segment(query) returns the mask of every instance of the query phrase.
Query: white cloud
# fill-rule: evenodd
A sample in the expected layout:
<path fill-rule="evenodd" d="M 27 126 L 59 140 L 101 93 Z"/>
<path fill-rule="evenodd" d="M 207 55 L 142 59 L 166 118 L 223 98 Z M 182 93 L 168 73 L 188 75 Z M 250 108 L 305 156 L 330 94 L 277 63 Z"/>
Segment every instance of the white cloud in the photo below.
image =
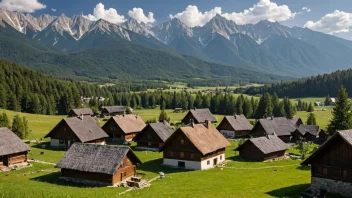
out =
<path fill-rule="evenodd" d="M 182 12 L 175 15 L 170 15 L 170 18 L 177 18 L 187 25 L 191 27 L 198 26 L 203 26 L 208 22 L 217 14 L 221 15 L 229 20 L 231 20 L 239 24 L 257 23 L 261 20 L 268 20 L 272 22 L 279 21 L 285 21 L 295 17 L 296 13 L 292 12 L 287 5 L 279 5 L 269 0 L 261 0 L 250 8 L 238 13 L 235 12 L 231 13 L 222 13 L 222 7 L 216 7 L 210 11 L 206 11 L 203 13 L 199 11 L 197 6 L 190 5 Z"/>
<path fill-rule="evenodd" d="M 54 13 L 55 12 L 58 10 L 53 8 L 51 9 Z"/>
<path fill-rule="evenodd" d="M 277 5 L 276 3 L 272 2 L 269 0 L 260 0 L 257 4 L 253 5 L 253 7 L 245 10 L 242 12 L 238 13 L 232 12 L 234 13 L 224 13 L 223 16 L 228 19 L 232 20 L 238 24 L 242 24 L 255 23 L 259 22 L 261 20 L 267 20 L 272 22 L 281 21 L 285 21 L 295 17 L 296 13 L 291 12 L 291 11 L 287 5 Z"/>
<path fill-rule="evenodd" d="M 352 27 L 352 13 L 347 13 L 342 11 L 336 10 L 334 12 L 326 15 L 319 20 L 315 22 L 313 21 L 309 21 L 303 26 L 313 30 L 325 33 L 330 34 L 344 33 L 349 32 Z"/>
<path fill-rule="evenodd" d="M 148 16 L 145 15 L 143 9 L 141 8 L 133 8 L 131 11 L 130 9 L 128 13 L 129 17 L 130 17 L 140 22 L 149 23 L 153 23 L 155 22 L 154 15 L 151 11 L 150 13 L 149 11 Z"/>
<path fill-rule="evenodd" d="M 105 9 L 105 7 L 102 3 L 98 3 L 94 9 L 93 14 L 89 14 L 88 16 L 84 16 L 90 20 L 95 21 L 101 19 L 103 19 L 112 23 L 118 24 L 116 23 L 122 23 L 125 21 L 125 17 L 123 15 L 119 15 L 116 9 L 113 8 Z"/>
<path fill-rule="evenodd" d="M 217 14 L 221 14 L 221 12 L 222 12 L 220 7 L 216 7 L 213 9 L 209 11 L 207 11 L 203 13 L 199 11 L 197 6 L 191 5 L 189 5 L 186 9 L 186 10 L 173 16 L 174 15 L 170 15 L 170 18 L 177 18 L 181 20 L 182 22 L 191 27 L 198 26 L 203 26 L 213 18 Z"/>
<path fill-rule="evenodd" d="M 26 12 L 31 13 L 37 11 L 35 10 L 45 9 L 46 7 L 47 6 L 41 3 L 37 1 L 39 0 L 2 0 L 0 3 L 0 8 L 11 11 L 24 12 Z"/>
<path fill-rule="evenodd" d="M 307 7 L 303 7 L 302 10 L 307 12 L 311 12 L 311 9 Z"/>

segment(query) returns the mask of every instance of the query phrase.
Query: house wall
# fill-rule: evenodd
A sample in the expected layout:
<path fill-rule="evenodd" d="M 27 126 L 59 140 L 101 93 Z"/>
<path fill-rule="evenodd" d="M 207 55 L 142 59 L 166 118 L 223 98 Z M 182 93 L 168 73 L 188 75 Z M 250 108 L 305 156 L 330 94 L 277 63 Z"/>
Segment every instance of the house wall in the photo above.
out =
<path fill-rule="evenodd" d="M 8 155 L 3 157 L 3 165 L 8 166 L 15 165 L 15 164 L 27 162 L 27 152 L 23 152 L 21 153 L 17 153 Z"/>
<path fill-rule="evenodd" d="M 139 147 L 156 148 L 158 149 L 162 147 L 164 142 L 161 139 L 157 133 L 148 125 L 147 128 L 144 129 L 139 136 L 137 142 L 137 146 Z"/>
<path fill-rule="evenodd" d="M 264 129 L 260 123 L 259 121 L 254 127 L 250 133 L 251 136 L 256 137 L 261 137 L 266 136 L 266 133 Z"/>
<path fill-rule="evenodd" d="M 185 169 L 198 170 L 205 170 L 211 168 L 212 168 L 218 164 L 219 164 L 225 161 L 225 154 L 221 154 L 199 161 L 193 161 L 178 159 L 172 159 L 164 158 L 163 160 L 163 164 L 168 166 L 177 167 L 179 162 L 184 162 L 185 164 Z M 214 162 L 215 158 L 217 163 L 215 165 Z"/>
<path fill-rule="evenodd" d="M 66 123 L 65 121 L 62 121 L 51 131 L 50 136 L 51 140 L 52 140 L 50 145 L 55 147 L 62 146 L 69 146 L 75 142 L 81 142 L 79 139 L 71 129 Z M 65 144 L 67 145 L 60 145 L 58 141 L 60 140 L 67 142 Z"/>
<path fill-rule="evenodd" d="M 189 124 L 191 119 L 193 120 L 195 124 L 200 124 L 198 122 L 190 112 L 189 111 L 183 119 L 182 122 L 186 124 Z"/>
<path fill-rule="evenodd" d="M 311 184 L 310 189 L 311 189 L 313 193 L 319 193 L 321 189 L 327 191 L 327 192 L 339 195 L 346 197 L 352 197 L 352 183 L 348 182 L 339 181 L 335 180 L 322 178 L 316 177 L 312 177 L 311 180 Z"/>
<path fill-rule="evenodd" d="M 114 140 L 127 141 L 132 141 L 132 139 L 136 136 L 137 132 L 135 133 L 130 133 L 126 134 L 118 125 L 113 119 L 114 118 L 112 118 L 108 120 L 108 121 L 102 128 L 109 136 L 111 138 Z"/>
<path fill-rule="evenodd" d="M 288 135 L 284 136 L 278 136 L 278 138 L 280 138 L 283 142 L 288 143 L 292 141 L 291 135 Z"/>
<path fill-rule="evenodd" d="M 65 169 L 61 169 L 61 172 L 62 176 L 67 177 L 73 178 L 86 180 L 95 181 L 101 182 L 113 185 L 113 176 L 111 175 L 99 173 L 95 173 L 79 171 L 75 170 Z"/>
<path fill-rule="evenodd" d="M 95 140 L 88 142 L 85 143 L 93 144 L 102 145 L 106 145 L 106 143 L 105 138 L 103 138 L 101 139 Z"/>

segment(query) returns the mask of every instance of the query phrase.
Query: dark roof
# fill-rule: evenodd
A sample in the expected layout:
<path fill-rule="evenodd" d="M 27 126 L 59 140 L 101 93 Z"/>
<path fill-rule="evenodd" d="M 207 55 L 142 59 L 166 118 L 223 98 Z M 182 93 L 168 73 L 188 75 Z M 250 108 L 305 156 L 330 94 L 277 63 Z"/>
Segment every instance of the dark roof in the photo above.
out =
<path fill-rule="evenodd" d="M 260 119 L 257 124 L 261 124 L 264 129 L 268 135 L 284 136 L 289 135 L 296 130 L 296 126 L 289 120 L 283 117 L 277 117 L 279 118 L 265 119 Z"/>
<path fill-rule="evenodd" d="M 112 117 L 109 119 L 115 122 L 125 134 L 141 132 L 146 125 L 140 116 L 136 115 L 128 114 L 130 115 L 120 115 Z"/>
<path fill-rule="evenodd" d="M 319 126 L 311 125 L 300 125 L 297 129 L 297 131 L 303 135 L 306 135 L 304 134 L 308 133 L 314 136 L 317 136 L 319 131 Z"/>
<path fill-rule="evenodd" d="M 237 115 L 233 116 L 225 116 L 224 119 L 226 119 L 235 131 L 239 131 L 252 130 L 253 126 L 247 119 L 244 115 Z"/>
<path fill-rule="evenodd" d="M 137 135 L 134 139 L 136 142 L 143 133 L 146 128 L 151 127 L 154 132 L 160 137 L 163 142 L 164 142 L 171 136 L 174 131 L 174 129 L 165 121 L 163 122 L 155 123 L 151 123 L 146 126 L 142 131 L 142 132 Z"/>
<path fill-rule="evenodd" d="M 89 108 L 81 108 L 79 109 L 73 109 L 71 110 L 74 114 L 78 116 L 85 115 L 94 115 L 93 111 Z"/>
<path fill-rule="evenodd" d="M 175 135 L 179 133 L 183 133 L 192 143 L 203 155 L 205 155 L 226 147 L 231 145 L 228 141 L 213 125 L 209 123 L 208 127 L 205 126 L 205 124 L 195 124 L 192 126 L 187 126 L 179 128 L 177 131 L 170 136 L 164 145 L 161 149 L 162 151 L 167 145 L 170 140 L 171 141 L 174 136 Z"/>
<path fill-rule="evenodd" d="M 288 146 L 279 138 L 273 135 L 266 137 L 261 137 L 249 139 L 235 150 L 241 150 L 242 147 L 249 142 L 253 143 L 253 145 L 257 147 L 259 150 L 265 154 L 281 151 L 286 150 L 288 150 Z"/>
<path fill-rule="evenodd" d="M 117 170 L 123 162 L 124 158 L 127 154 L 134 159 L 131 160 L 137 163 L 142 163 L 129 147 L 116 146 L 98 145 L 92 144 L 74 143 L 70 148 L 63 157 L 58 163 L 55 167 L 59 168 L 95 173 L 100 173 L 105 174 L 114 175 Z"/>
<path fill-rule="evenodd" d="M 26 144 L 15 134 L 9 129 L 7 128 L 0 128 L 0 156 L 1 156 L 18 153 L 25 152 L 30 150 L 30 147 Z"/>
<path fill-rule="evenodd" d="M 120 113 L 125 112 L 125 108 L 127 107 L 123 106 L 103 106 L 102 109 L 102 111 L 106 111 L 108 113 Z"/>
<path fill-rule="evenodd" d="M 89 116 L 87 116 L 82 118 L 80 117 L 76 117 L 64 118 L 57 126 L 64 122 L 66 123 L 79 139 L 82 143 L 91 141 L 108 137 L 108 136 L 100 127 L 97 123 L 95 119 Z M 45 138 L 50 137 L 50 134 L 54 131 L 56 127 L 49 133 L 49 134 L 45 136 Z"/>
<path fill-rule="evenodd" d="M 303 162 L 302 161 L 301 165 L 306 165 L 310 164 L 313 159 L 319 154 L 323 151 L 323 149 L 329 145 L 333 144 L 332 143 L 335 139 L 340 137 L 341 138 L 348 144 L 351 146 L 352 146 L 352 131 L 351 129 L 349 130 L 337 131 L 334 135 L 321 146 L 311 155 Z"/>
<path fill-rule="evenodd" d="M 206 108 L 207 109 L 192 109 L 188 112 L 192 114 L 195 120 L 199 123 L 203 123 L 207 120 L 211 122 L 217 122 L 217 120 L 213 115 L 210 110 Z M 183 120 L 186 121 L 188 120 Z"/>
<path fill-rule="evenodd" d="M 299 123 L 303 123 L 301 119 L 302 118 L 291 118 L 293 119 L 289 119 L 290 122 L 295 125 L 299 125 Z"/>

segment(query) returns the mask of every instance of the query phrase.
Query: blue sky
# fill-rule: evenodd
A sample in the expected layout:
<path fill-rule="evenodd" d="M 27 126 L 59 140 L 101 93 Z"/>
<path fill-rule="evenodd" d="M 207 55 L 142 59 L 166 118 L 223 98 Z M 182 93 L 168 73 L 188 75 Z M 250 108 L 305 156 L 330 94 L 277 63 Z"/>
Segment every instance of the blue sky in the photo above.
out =
<path fill-rule="evenodd" d="M 227 18 L 238 23 L 256 23 L 258 20 L 265 19 L 272 21 L 278 21 L 284 25 L 293 26 L 297 25 L 302 27 L 305 26 L 314 30 L 336 35 L 344 38 L 351 39 L 352 35 L 350 30 L 352 27 L 352 0 L 147 0 L 48 0 L 0 0 L 0 8 L 23 12 L 30 12 L 34 15 L 39 15 L 45 13 L 53 15 L 59 15 L 63 13 L 69 16 L 82 13 L 87 16 L 90 14 L 90 19 L 95 20 L 99 18 L 103 18 L 117 23 L 124 20 L 130 16 L 136 17 L 141 21 L 152 24 L 157 24 L 169 19 L 170 14 L 174 17 L 178 18 L 189 26 L 204 25 L 213 15 L 212 13 L 220 13 Z M 98 3 L 100 12 L 94 13 L 93 9 L 97 7 Z M 244 10 L 251 8 L 255 10 L 247 13 Z M 115 9 L 118 15 L 113 14 Z M 149 11 L 154 14 L 148 15 Z M 190 5 L 194 6 L 186 9 Z M 133 13 L 129 14 L 130 9 Z M 140 8 L 135 10 L 132 8 Z M 110 8 L 114 9 L 109 11 Z M 55 13 L 52 9 L 56 10 Z"/>

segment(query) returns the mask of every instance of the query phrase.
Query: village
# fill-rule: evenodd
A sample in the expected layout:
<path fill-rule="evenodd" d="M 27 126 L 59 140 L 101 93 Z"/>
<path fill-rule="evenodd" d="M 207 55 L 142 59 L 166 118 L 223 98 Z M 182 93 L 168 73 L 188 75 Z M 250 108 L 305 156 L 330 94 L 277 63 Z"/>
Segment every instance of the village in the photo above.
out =
<path fill-rule="evenodd" d="M 206 108 L 200 109 L 194 108 L 186 111 L 181 108 L 175 108 L 174 113 L 184 112 L 184 117 L 177 126 L 167 122 L 167 118 L 161 119 L 154 123 L 144 122 L 141 116 L 133 113 L 126 106 L 102 106 L 98 116 L 89 108 L 73 109 L 69 111 L 68 116 L 60 121 L 42 138 L 50 141 L 37 142 L 37 148 L 31 147 L 20 139 L 9 128 L 0 128 L 0 157 L 0 175 L 15 171 L 24 171 L 29 168 L 46 164 L 54 165 L 59 172 L 53 179 L 62 185 L 93 188 L 100 187 L 116 187 L 111 189 L 119 189 L 115 195 L 127 196 L 135 190 L 139 196 L 158 180 L 163 181 L 170 179 L 169 173 L 176 171 L 178 173 L 194 171 L 200 175 L 212 170 L 215 175 L 219 172 L 236 168 L 233 163 L 237 161 L 248 164 L 262 163 L 263 169 L 272 169 L 276 172 L 280 168 L 290 168 L 295 165 L 305 170 L 309 167 L 309 173 L 305 172 L 306 180 L 311 181 L 310 185 L 293 190 L 292 197 L 324 197 L 327 193 L 347 197 L 352 197 L 351 182 L 352 176 L 350 160 L 352 151 L 352 133 L 348 130 L 338 131 L 329 139 L 327 132 L 315 125 L 306 125 L 299 116 L 291 119 L 273 116 L 259 119 L 254 123 L 243 115 L 228 115 L 219 120 Z M 58 152 L 63 154 L 58 161 L 52 162 L 41 161 L 30 157 L 32 150 L 38 148 L 42 150 L 39 155 L 46 155 Z M 154 158 L 156 153 L 159 157 L 153 165 L 148 165 L 149 171 L 143 166 L 149 154 Z M 261 170 L 260 166 L 242 170 L 244 174 Z M 153 172 L 154 178 L 147 177 L 145 171 Z M 273 192 L 272 196 L 280 197 L 286 195 Z M 313 154 L 308 155 L 309 149 L 315 145 Z M 295 155 L 291 153 L 292 149 L 296 149 Z M 47 174 L 53 174 L 44 172 L 42 178 Z M 310 156 L 305 160 L 304 155 Z"/>

